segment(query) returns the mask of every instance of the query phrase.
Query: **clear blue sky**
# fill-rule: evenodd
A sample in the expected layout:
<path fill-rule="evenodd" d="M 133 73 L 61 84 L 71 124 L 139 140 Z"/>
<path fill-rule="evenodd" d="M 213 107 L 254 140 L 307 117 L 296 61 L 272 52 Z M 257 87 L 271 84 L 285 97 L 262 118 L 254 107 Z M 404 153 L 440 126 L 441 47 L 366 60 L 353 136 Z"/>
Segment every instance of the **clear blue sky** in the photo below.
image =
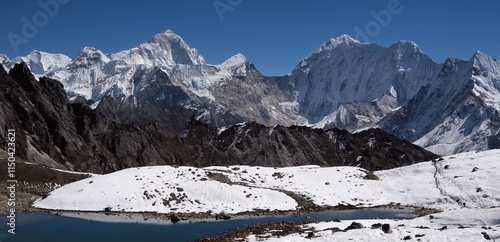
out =
<path fill-rule="evenodd" d="M 500 1 L 494 0 L 472 1 L 388 0 L 363 1 L 359 0 L 286 0 L 142 0 L 22 0 L 3 2 L 0 18 L 0 52 L 12 57 L 28 54 L 33 49 L 49 52 L 66 54 L 73 59 L 84 46 L 96 47 L 106 53 L 112 53 L 131 48 L 150 39 L 155 34 L 171 29 L 183 38 L 190 46 L 196 48 L 211 64 L 217 64 L 237 53 L 242 53 L 265 75 L 283 75 L 289 73 L 300 61 L 327 40 L 343 34 L 357 36 L 356 27 L 370 34 L 369 41 L 387 46 L 401 39 L 415 41 L 423 51 L 436 61 L 441 63 L 450 56 L 468 60 L 477 49 L 496 58 L 500 58 Z M 390 20 L 379 24 L 370 12 L 387 11 L 390 1 L 401 4 L 393 9 Z M 58 11 L 49 15 L 43 13 L 39 2 L 61 1 Z M 23 34 L 23 17 L 29 21 L 38 23 L 37 33 Z M 24 42 L 17 44 L 17 53 L 9 38 L 9 33 L 25 38 Z M 367 25 L 371 28 L 369 33 L 364 30 Z"/>

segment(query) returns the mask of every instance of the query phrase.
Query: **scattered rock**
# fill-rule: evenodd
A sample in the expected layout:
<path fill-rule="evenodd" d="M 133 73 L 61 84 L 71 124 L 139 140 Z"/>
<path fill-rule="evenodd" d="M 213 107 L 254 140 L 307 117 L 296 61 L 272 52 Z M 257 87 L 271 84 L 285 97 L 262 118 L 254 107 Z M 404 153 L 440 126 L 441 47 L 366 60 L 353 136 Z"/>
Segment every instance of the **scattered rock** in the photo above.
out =
<path fill-rule="evenodd" d="M 352 222 L 351 225 L 350 225 L 346 228 L 343 230 L 346 231 L 356 229 L 361 229 L 365 227 L 361 224 L 362 223 Z"/>
<path fill-rule="evenodd" d="M 343 230 L 337 227 L 333 227 L 333 228 L 328 229 L 332 231 L 332 233 L 340 232 L 343 232 Z"/>
<path fill-rule="evenodd" d="M 390 227 L 390 224 L 383 224 L 382 227 L 382 231 L 387 234 L 392 233 L 392 231 Z"/>
<path fill-rule="evenodd" d="M 175 224 L 179 222 L 181 220 L 177 215 L 173 214 L 170 216 L 170 218 L 171 222 Z"/>
<path fill-rule="evenodd" d="M 448 229 L 448 227 L 446 226 L 441 227 L 443 228 L 437 229 L 441 231 Z"/>
<path fill-rule="evenodd" d="M 360 170 L 366 174 L 367 175 L 363 176 L 363 179 L 368 180 L 379 180 L 379 177 L 374 174 L 373 172 L 365 170 Z"/>
<path fill-rule="evenodd" d="M 280 179 L 284 178 L 284 174 L 280 172 L 274 172 L 272 175 L 272 177 L 275 177 Z"/>
<path fill-rule="evenodd" d="M 185 190 L 183 188 L 179 187 L 178 186 L 176 190 L 179 192 L 183 192 Z"/>
<path fill-rule="evenodd" d="M 412 238 L 412 237 L 408 235 L 409 236 L 406 236 L 402 239 L 405 240 L 411 240 Z"/>
<path fill-rule="evenodd" d="M 307 238 L 313 238 L 315 234 L 314 233 L 312 230 L 311 233 L 310 231 L 307 235 Z"/>
<path fill-rule="evenodd" d="M 478 187 L 476 190 L 476 192 L 482 192 L 483 191 L 481 187 Z"/>
<path fill-rule="evenodd" d="M 478 167 L 474 167 L 471 172 L 475 172 L 479 170 L 479 168 Z"/>
<path fill-rule="evenodd" d="M 449 169 L 449 165 L 445 165 L 444 168 L 445 169 Z"/>
<path fill-rule="evenodd" d="M 373 224 L 371 227 L 371 229 L 378 229 L 382 227 L 382 224 L 380 223 L 375 223 L 377 224 Z"/>
<path fill-rule="evenodd" d="M 424 234 L 416 234 L 415 237 L 418 238 L 423 237 L 426 235 Z"/>
<path fill-rule="evenodd" d="M 325 182 L 325 185 L 330 185 L 330 182 Z"/>
<path fill-rule="evenodd" d="M 217 220 L 228 220 L 232 218 L 228 215 L 223 213 L 219 214 L 217 214 L 215 218 Z"/>
<path fill-rule="evenodd" d="M 483 236 L 485 240 L 491 240 L 491 237 L 485 232 L 481 232 L 481 233 Z"/>

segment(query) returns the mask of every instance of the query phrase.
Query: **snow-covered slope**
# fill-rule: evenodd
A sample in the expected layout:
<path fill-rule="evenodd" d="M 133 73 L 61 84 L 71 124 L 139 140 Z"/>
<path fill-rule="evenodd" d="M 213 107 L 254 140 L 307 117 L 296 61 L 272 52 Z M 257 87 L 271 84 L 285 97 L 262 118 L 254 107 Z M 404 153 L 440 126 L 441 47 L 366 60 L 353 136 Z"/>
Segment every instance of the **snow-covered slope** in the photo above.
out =
<path fill-rule="evenodd" d="M 51 209 L 100 211 L 107 207 L 120 211 L 155 211 L 166 213 L 174 211 L 191 212 L 220 211 L 231 213 L 256 209 L 293 210 L 297 205 L 294 200 L 281 191 L 286 191 L 310 198 L 317 205 L 329 205 L 350 204 L 362 207 L 368 207 L 393 203 L 437 208 L 447 210 L 468 208 L 473 209 L 485 209 L 500 205 L 500 189 L 497 185 L 498 180 L 500 149 L 478 153 L 472 152 L 446 157 L 442 161 L 421 163 L 391 170 L 374 172 L 379 180 L 364 180 L 366 174 L 362 169 L 354 167 L 335 167 L 323 168 L 316 166 L 277 168 L 241 166 L 196 168 L 192 167 L 182 167 L 176 168 L 165 166 L 134 168 L 83 180 L 64 186 L 54 191 L 46 198 L 37 202 L 34 206 Z M 214 179 L 222 176 L 231 181 L 232 186 Z"/>
<path fill-rule="evenodd" d="M 34 49 L 31 53 L 26 56 L 20 56 L 10 60 L 4 55 L 0 55 L 0 61 L 5 67 L 9 69 L 13 67 L 15 63 L 25 62 L 33 73 L 38 76 L 44 75 L 48 73 L 57 71 L 62 70 L 65 66 L 69 64 L 71 60 L 68 56 L 61 54 L 55 54 L 39 51 Z"/>
<path fill-rule="evenodd" d="M 407 240 L 430 241 L 482 241 L 486 239 L 496 241 L 500 240 L 500 190 L 497 185 L 498 179 L 495 174 L 500 171 L 499 165 L 500 149 L 483 152 L 468 152 L 446 157 L 441 161 L 434 163 L 429 162 L 387 171 L 376 172 L 381 181 L 374 181 L 383 187 L 356 184 L 359 190 L 347 192 L 353 194 L 359 194 L 356 201 L 360 198 L 377 200 L 398 201 L 404 204 L 440 208 L 442 212 L 409 220 L 375 219 L 312 223 L 301 226 L 304 232 L 296 233 L 285 236 L 272 236 L 273 232 L 279 235 L 279 231 L 272 231 L 259 235 L 252 234 L 246 237 L 244 241 L 370 241 L 398 241 Z M 362 227 L 358 229 L 346 229 L 354 222 L 359 223 Z M 344 188 L 339 184 L 339 194 L 352 187 Z M 388 227 L 387 233 L 380 228 L 383 224 Z M 348 195 L 344 200 L 353 199 L 352 195 Z M 344 195 L 335 195 L 341 197 Z"/>
<path fill-rule="evenodd" d="M 294 209 L 297 204 L 293 199 L 282 193 L 267 189 L 253 188 L 237 185 L 230 185 L 208 179 L 207 170 L 190 167 L 146 167 L 128 169 L 116 172 L 112 174 L 89 178 L 81 182 L 72 183 L 53 192 L 49 198 L 38 201 L 36 206 L 52 209 L 89 211 L 100 211 L 107 207 L 114 211 L 135 212 L 152 211 L 162 213 L 178 212 L 183 213 L 201 213 L 211 211 L 217 213 L 224 212 L 230 214 L 257 209 L 286 210 Z"/>
<path fill-rule="evenodd" d="M 335 222 L 329 222 L 311 223 L 300 226 L 303 232 L 299 233 L 295 233 L 285 236 L 273 236 L 272 234 L 286 233 L 286 231 L 273 230 L 261 235 L 252 234 L 237 241 L 258 242 L 266 241 L 281 242 L 301 242 L 320 241 L 324 242 L 329 241 L 362 241 L 367 242 L 371 241 L 375 242 L 386 241 L 447 241 L 498 241 L 500 238 L 500 222 L 498 219 L 500 216 L 500 208 L 490 208 L 492 209 L 479 210 L 475 209 L 465 210 L 446 211 L 436 215 L 427 216 L 410 220 L 375 219 L 365 220 L 346 220 Z M 354 223 L 359 223 L 362 228 L 356 229 L 347 229 Z M 387 233 L 382 230 L 382 223 L 389 228 Z"/>
<path fill-rule="evenodd" d="M 332 235 L 331 231 L 321 232 L 322 228 L 338 227 L 344 229 L 353 221 L 323 223 L 306 225 L 306 228 L 316 227 L 316 239 L 321 241 L 342 240 L 346 238 L 362 239 L 367 241 L 398 240 L 408 235 L 426 234 L 426 239 L 442 241 L 457 238 L 472 238 L 467 241 L 476 240 L 482 236 L 481 232 L 486 232 L 495 239 L 500 238 L 500 191 L 498 180 L 500 149 L 491 151 L 462 153 L 433 162 L 425 162 L 397 169 L 374 172 L 380 180 L 368 180 L 363 178 L 366 174 L 363 170 L 353 167 L 334 167 L 324 168 L 312 166 L 276 168 L 241 166 L 204 168 L 159 166 L 128 169 L 105 175 L 93 177 L 66 185 L 53 191 L 48 197 L 35 202 L 36 207 L 50 209 L 87 211 L 102 211 L 106 208 L 112 211 L 138 212 L 149 211 L 164 213 L 179 212 L 194 213 L 211 211 L 217 213 L 223 212 L 229 214 L 259 209 L 280 210 L 295 210 L 299 204 L 287 194 L 293 193 L 309 198 L 317 205 L 328 205 L 351 204 L 360 207 L 368 207 L 398 203 L 405 205 L 442 209 L 441 213 L 410 220 L 357 220 L 367 228 Z M 369 228 L 376 223 L 389 223 L 393 232 L 389 234 Z M 307 234 L 295 234 L 285 237 L 283 241 L 295 240 L 302 241 Z M 492 226 L 496 229 L 484 230 L 483 226 Z M 248 239 L 258 239 L 255 235 Z M 445 231 L 442 226 L 449 226 Z"/>
<path fill-rule="evenodd" d="M 11 64 L 10 60 L 9 59 L 6 55 L 2 54 L 0 54 L 0 65 L 1 63 L 3 67 L 7 72 L 9 71 L 9 67 Z"/>
<path fill-rule="evenodd" d="M 170 30 L 156 35 L 151 39 L 149 41 L 129 50 L 125 50 L 115 54 L 111 54 L 110 58 L 114 60 L 122 60 L 131 65 L 145 65 L 149 67 L 155 66 L 168 70 L 179 64 L 184 65 L 202 65 L 206 63 L 205 59 L 200 55 L 196 49 L 190 48 L 186 42 L 176 34 Z"/>
<path fill-rule="evenodd" d="M 484 150 L 494 148 L 499 148 L 500 114 L 500 62 L 477 51 L 469 61 L 463 61 L 451 58 L 447 60 L 434 83 L 425 87 L 404 107 L 389 116 L 380 123 L 381 128 L 431 150 L 442 155 L 450 154 L 473 150 Z"/>

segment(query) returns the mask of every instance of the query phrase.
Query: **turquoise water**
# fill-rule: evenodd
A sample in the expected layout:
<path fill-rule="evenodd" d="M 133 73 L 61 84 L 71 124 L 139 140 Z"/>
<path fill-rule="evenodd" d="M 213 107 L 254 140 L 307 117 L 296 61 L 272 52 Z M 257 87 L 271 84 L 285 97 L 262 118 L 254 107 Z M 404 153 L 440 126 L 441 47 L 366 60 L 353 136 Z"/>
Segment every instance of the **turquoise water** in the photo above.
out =
<path fill-rule="evenodd" d="M 278 216 L 234 219 L 223 221 L 197 222 L 174 224 L 168 224 L 156 225 L 152 224 L 99 222 L 82 219 L 54 215 L 48 213 L 18 214 L 16 222 L 16 235 L 7 235 L 7 218 L 3 214 L 0 220 L 4 229 L 0 233 L 0 242 L 89 242 L 94 241 L 117 242 L 149 242 L 166 241 L 173 242 L 194 241 L 202 239 L 208 236 L 213 236 L 250 225 L 262 223 L 288 221 L 304 220 L 307 215 L 311 217 L 311 221 L 323 221 L 337 219 L 343 220 L 384 218 L 391 219 L 411 218 L 416 216 L 404 210 L 395 210 L 376 209 L 372 210 L 356 210 L 312 213 L 300 215 Z"/>

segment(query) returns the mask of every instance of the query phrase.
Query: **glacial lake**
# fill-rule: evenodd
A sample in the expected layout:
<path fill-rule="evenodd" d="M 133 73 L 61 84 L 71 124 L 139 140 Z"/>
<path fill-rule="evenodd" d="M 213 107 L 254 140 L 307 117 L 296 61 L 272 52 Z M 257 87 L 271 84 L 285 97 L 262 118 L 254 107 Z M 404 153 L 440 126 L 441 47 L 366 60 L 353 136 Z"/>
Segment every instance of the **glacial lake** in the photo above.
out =
<path fill-rule="evenodd" d="M 209 236 L 216 236 L 220 234 L 250 225 L 272 222 L 293 221 L 304 221 L 308 215 L 311 222 L 324 221 L 337 219 L 344 220 L 385 218 L 390 219 L 400 219 L 417 217 L 411 211 L 392 209 L 364 209 L 360 210 L 352 210 L 321 212 L 298 215 L 259 217 L 244 217 L 221 221 L 195 221 L 189 222 L 156 224 L 137 222 L 102 222 L 86 219 L 56 215 L 48 213 L 16 214 L 16 234 L 5 237 L 7 233 L 6 223 L 7 219 L 4 214 L 0 219 L 3 229 L 0 233 L 0 242 L 16 242 L 84 242 L 95 241 L 118 242 L 130 241 L 137 242 L 160 242 L 169 241 L 178 242 L 199 240 Z"/>

